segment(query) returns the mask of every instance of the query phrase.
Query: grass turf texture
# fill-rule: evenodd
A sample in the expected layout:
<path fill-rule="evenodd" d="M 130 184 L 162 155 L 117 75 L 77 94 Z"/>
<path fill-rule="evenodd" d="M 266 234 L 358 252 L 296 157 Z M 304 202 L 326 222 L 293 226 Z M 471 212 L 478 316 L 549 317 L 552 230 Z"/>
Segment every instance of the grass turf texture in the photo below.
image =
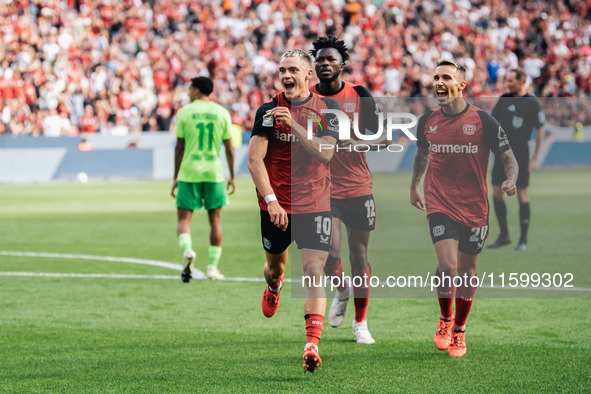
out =
<path fill-rule="evenodd" d="M 325 327 L 319 350 L 324 363 L 315 375 L 302 374 L 301 363 L 304 341 L 303 300 L 289 296 L 291 287 L 288 283 L 278 313 L 271 320 L 261 316 L 260 299 L 264 286 L 261 282 L 193 281 L 187 285 L 178 280 L 144 279 L 12 277 L 0 276 L 0 392 L 263 392 L 267 391 L 366 392 L 508 391 L 583 392 L 590 386 L 590 299 L 536 299 L 476 298 L 468 323 L 468 355 L 458 360 L 436 350 L 432 342 L 438 311 L 436 299 L 372 298 L 367 321 L 377 345 L 355 345 L 350 326 L 353 304 L 341 329 Z M 91 183 L 3 186 L 0 195 L 0 251 L 50 252 L 139 258 L 180 263 L 181 254 L 175 238 L 176 214 L 167 182 Z M 529 252 L 517 253 L 510 247 L 482 253 L 478 271 L 501 265 L 518 272 L 577 272 L 575 286 L 591 287 L 587 264 L 589 249 L 587 231 L 591 185 L 580 180 L 589 178 L 590 170 L 536 171 L 530 190 L 533 210 Z M 375 177 L 379 229 L 372 236 L 370 260 L 375 272 L 382 274 L 409 272 L 416 266 L 434 271 L 435 259 L 424 216 L 408 204 L 409 173 Z M 260 278 L 263 259 L 257 211 L 251 180 L 239 179 L 238 190 L 223 214 L 225 243 L 220 269 L 226 276 Z M 0 271 L 179 275 L 170 269 L 136 264 L 71 259 L 0 256 Z M 208 228 L 205 212 L 196 212 L 192 228 L 198 268 L 204 270 L 207 251 Z M 511 198 L 507 203 L 513 239 L 518 238 L 517 201 Z M 492 213 L 490 243 L 499 233 Z M 549 291 L 533 295 L 550 297 Z"/>

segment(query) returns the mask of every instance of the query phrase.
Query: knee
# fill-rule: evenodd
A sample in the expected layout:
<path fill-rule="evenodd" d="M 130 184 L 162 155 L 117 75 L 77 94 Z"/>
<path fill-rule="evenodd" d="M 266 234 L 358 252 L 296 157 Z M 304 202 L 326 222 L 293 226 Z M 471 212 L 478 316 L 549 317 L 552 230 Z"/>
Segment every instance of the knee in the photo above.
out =
<path fill-rule="evenodd" d="M 455 275 L 457 269 L 457 265 L 456 261 L 449 259 L 443 259 L 438 262 L 438 268 L 437 270 L 439 274 L 440 275 L 444 274 L 450 276 Z"/>
<path fill-rule="evenodd" d="M 328 261 L 337 261 L 341 256 L 340 249 L 335 248 L 334 249 L 332 245 L 329 251 Z"/>
<path fill-rule="evenodd" d="M 312 277 L 313 276 L 321 276 L 324 274 L 323 270 L 324 266 L 324 262 L 319 261 L 317 260 L 313 260 L 315 261 L 310 261 L 303 264 L 303 267 L 304 275 Z"/>
<path fill-rule="evenodd" d="M 361 254 L 351 254 L 350 257 L 350 261 L 352 269 L 359 271 L 365 270 L 369 265 L 367 258 L 367 256 L 363 253 L 359 253 Z"/>
<path fill-rule="evenodd" d="M 272 267 L 270 266 L 268 266 L 268 272 L 270 276 L 274 278 L 278 278 L 282 275 L 284 271 L 284 267 L 281 265 L 277 265 Z"/>

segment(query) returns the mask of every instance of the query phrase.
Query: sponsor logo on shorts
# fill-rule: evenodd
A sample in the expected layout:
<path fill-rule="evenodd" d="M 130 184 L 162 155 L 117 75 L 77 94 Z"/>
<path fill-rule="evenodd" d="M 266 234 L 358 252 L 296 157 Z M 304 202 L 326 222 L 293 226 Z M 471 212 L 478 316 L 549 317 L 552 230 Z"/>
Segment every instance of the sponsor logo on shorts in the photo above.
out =
<path fill-rule="evenodd" d="M 443 225 L 439 225 L 434 227 L 433 227 L 432 231 L 434 237 L 438 237 L 444 235 L 445 230 L 445 226 Z"/>
<path fill-rule="evenodd" d="M 263 238 L 263 244 L 266 249 L 271 249 L 271 241 L 268 239 L 264 237 Z"/>

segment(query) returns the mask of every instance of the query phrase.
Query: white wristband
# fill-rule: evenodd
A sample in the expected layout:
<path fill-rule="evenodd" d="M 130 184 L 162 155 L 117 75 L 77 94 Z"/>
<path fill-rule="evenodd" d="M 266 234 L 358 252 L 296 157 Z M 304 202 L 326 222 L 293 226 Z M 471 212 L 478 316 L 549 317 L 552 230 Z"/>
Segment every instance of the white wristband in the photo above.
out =
<path fill-rule="evenodd" d="M 268 204 L 273 201 L 277 201 L 277 198 L 275 194 L 270 194 L 266 196 L 265 195 L 264 199 L 267 204 Z"/>

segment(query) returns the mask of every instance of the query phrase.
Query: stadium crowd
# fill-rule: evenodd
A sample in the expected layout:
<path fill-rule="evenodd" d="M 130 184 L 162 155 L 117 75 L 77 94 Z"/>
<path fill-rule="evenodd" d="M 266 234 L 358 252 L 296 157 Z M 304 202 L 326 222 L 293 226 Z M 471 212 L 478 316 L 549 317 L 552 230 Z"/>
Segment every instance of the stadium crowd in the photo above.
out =
<path fill-rule="evenodd" d="M 431 73 L 438 58 L 454 58 L 468 68 L 469 96 L 499 96 L 503 91 L 502 80 L 508 70 L 517 66 L 524 67 L 531 82 L 530 91 L 541 97 L 580 97 L 587 102 L 591 96 L 591 0 L 548 1 L 544 0 L 442 0 L 436 1 L 402 0 L 283 0 L 167 0 L 7 0 L 0 3 L 0 134 L 31 135 L 45 134 L 51 136 L 98 132 L 115 135 L 172 129 L 175 111 L 187 102 L 186 83 L 197 75 L 213 77 L 215 84 L 215 100 L 231 111 L 235 123 L 248 130 L 253 124 L 254 110 L 279 90 L 276 74 L 280 54 L 291 48 L 309 49 L 312 40 L 321 35 L 333 35 L 343 38 L 351 50 L 351 59 L 342 77 L 346 80 L 367 86 L 375 96 L 425 96 L 430 94 Z"/>

